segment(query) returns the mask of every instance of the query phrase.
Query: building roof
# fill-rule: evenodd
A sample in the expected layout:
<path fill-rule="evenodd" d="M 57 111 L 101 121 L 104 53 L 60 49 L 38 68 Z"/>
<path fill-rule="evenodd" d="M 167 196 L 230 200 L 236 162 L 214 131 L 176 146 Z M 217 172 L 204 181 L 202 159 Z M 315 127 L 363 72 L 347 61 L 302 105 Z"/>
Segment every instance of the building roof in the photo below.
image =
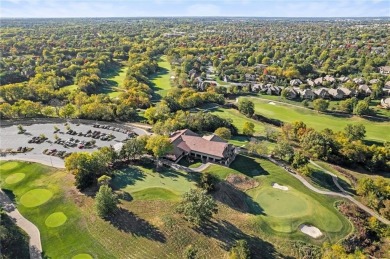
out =
<path fill-rule="evenodd" d="M 201 153 L 217 157 L 224 158 L 224 152 L 229 144 L 218 136 L 213 135 L 202 137 L 191 131 L 191 130 L 186 129 L 184 130 L 177 131 L 171 134 L 170 141 L 174 144 L 174 148 L 173 152 L 169 155 L 177 159 L 183 151 L 188 153 L 192 151 Z"/>

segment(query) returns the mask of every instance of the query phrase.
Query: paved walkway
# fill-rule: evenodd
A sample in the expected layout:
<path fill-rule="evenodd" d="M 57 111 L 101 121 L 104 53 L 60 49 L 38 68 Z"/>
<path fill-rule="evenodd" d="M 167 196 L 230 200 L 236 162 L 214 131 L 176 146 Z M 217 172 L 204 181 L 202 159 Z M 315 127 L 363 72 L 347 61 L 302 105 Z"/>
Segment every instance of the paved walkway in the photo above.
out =
<path fill-rule="evenodd" d="M 355 199 L 350 195 L 348 193 L 343 187 L 339 184 L 337 175 L 334 174 L 329 171 L 328 171 L 313 161 L 310 160 L 310 163 L 319 168 L 324 172 L 332 176 L 332 179 L 334 183 L 344 196 L 346 198 L 357 205 L 360 208 L 365 211 L 372 216 L 376 218 L 383 223 L 387 225 L 390 225 L 390 221 L 384 218 L 377 213 L 373 210 Z"/>
<path fill-rule="evenodd" d="M 22 216 L 10 199 L 0 188 L 0 203 L 6 212 L 8 216 L 15 220 L 17 225 L 26 232 L 30 236 L 29 241 L 30 259 L 41 259 L 42 248 L 39 229 L 32 223 Z"/>

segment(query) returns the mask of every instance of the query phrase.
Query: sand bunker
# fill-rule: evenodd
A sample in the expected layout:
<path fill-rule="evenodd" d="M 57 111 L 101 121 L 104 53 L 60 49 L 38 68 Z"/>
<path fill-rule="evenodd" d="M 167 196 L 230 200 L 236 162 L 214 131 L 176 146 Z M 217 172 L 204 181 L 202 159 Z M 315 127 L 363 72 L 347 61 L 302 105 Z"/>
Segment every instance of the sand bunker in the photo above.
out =
<path fill-rule="evenodd" d="M 289 190 L 288 187 L 280 185 L 277 183 L 273 183 L 272 186 L 274 188 L 286 191 Z"/>
<path fill-rule="evenodd" d="M 277 105 L 273 102 L 269 102 L 269 104 L 273 105 Z"/>
<path fill-rule="evenodd" d="M 308 225 L 301 225 L 300 227 L 300 231 L 305 234 L 311 236 L 309 237 L 317 238 L 321 237 L 323 235 L 321 231 L 316 227 Z"/>

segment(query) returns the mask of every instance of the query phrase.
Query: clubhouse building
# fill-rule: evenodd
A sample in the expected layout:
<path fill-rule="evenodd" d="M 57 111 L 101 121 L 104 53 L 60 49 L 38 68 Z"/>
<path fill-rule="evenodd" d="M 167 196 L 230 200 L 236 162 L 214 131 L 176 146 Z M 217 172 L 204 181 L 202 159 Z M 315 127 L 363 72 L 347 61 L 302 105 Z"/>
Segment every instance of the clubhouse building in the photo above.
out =
<path fill-rule="evenodd" d="M 200 159 L 204 162 L 210 162 L 222 164 L 228 166 L 234 160 L 236 155 L 235 148 L 233 145 L 229 144 L 221 138 L 213 134 L 208 136 L 204 136 L 202 137 L 192 131 L 188 129 L 173 132 L 170 136 L 171 143 L 173 144 L 173 150 L 165 157 L 175 162 L 177 162 L 185 156 L 188 156 L 196 159 Z"/>

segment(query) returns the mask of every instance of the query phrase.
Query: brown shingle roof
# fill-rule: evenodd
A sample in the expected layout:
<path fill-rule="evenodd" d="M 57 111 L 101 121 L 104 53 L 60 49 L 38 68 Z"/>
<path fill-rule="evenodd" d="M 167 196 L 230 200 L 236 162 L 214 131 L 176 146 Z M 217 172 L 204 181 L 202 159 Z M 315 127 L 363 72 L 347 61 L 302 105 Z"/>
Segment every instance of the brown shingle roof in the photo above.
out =
<path fill-rule="evenodd" d="M 223 154 L 225 150 L 228 145 L 227 143 L 213 141 L 209 141 L 201 137 L 197 136 L 182 135 L 181 137 L 190 150 L 193 151 L 202 153 L 223 158 L 225 154 Z"/>

